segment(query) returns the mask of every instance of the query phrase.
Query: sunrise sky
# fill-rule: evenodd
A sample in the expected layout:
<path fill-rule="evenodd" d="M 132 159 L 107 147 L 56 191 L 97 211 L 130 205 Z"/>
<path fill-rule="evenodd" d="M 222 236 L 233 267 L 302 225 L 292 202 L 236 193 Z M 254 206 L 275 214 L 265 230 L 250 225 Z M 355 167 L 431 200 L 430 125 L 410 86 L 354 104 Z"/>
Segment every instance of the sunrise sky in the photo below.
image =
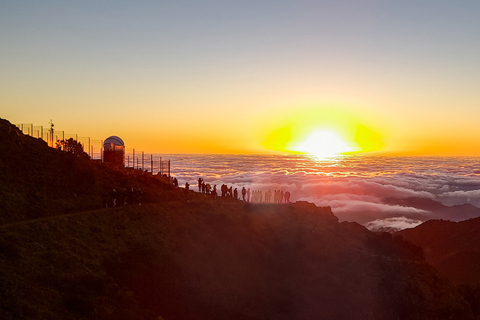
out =
<path fill-rule="evenodd" d="M 47 126 L 51 118 L 58 129 L 98 139 L 117 134 L 129 145 L 149 152 L 172 153 L 265 153 L 279 151 L 294 151 L 316 132 L 333 132 L 354 150 L 409 154 L 446 155 L 480 155 L 479 141 L 480 99 L 480 1 L 423 1 L 341 1 L 62 1 L 0 1 L 0 117 L 15 123 L 30 123 Z"/>

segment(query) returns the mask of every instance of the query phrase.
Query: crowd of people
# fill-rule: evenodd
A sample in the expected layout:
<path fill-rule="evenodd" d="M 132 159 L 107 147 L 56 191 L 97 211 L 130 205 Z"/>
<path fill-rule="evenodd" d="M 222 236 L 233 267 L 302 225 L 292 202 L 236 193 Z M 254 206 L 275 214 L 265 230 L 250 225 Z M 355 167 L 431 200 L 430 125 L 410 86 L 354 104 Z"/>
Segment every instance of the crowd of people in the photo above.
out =
<path fill-rule="evenodd" d="M 268 191 L 254 190 L 252 192 L 252 197 L 251 202 L 256 203 L 290 203 L 290 192 L 288 191 L 284 192 L 283 190 L 276 190 L 272 193 L 271 189 L 267 190 Z M 273 195 L 273 200 L 272 198 Z"/>
<path fill-rule="evenodd" d="M 272 193 L 270 189 L 266 191 L 258 190 L 251 190 L 248 188 L 243 187 L 240 191 L 232 186 L 229 186 L 223 183 L 220 188 L 220 197 L 225 198 L 232 198 L 236 201 L 241 200 L 245 202 L 260 203 L 290 203 L 290 196 L 291 196 L 289 191 L 284 192 L 283 190 L 276 190 Z M 217 195 L 216 185 L 212 187 L 209 183 L 205 183 L 204 178 L 198 178 L 198 192 L 204 194 L 212 194 L 216 199 Z M 190 186 L 187 181 L 185 185 L 185 191 L 187 195 L 190 190 Z"/>
<path fill-rule="evenodd" d="M 103 205 L 105 208 L 109 208 L 125 206 L 130 205 L 141 205 L 141 200 L 143 193 L 141 188 L 133 188 L 128 189 L 124 188 L 120 190 L 121 189 L 112 189 L 111 191 L 103 193 Z"/>
<path fill-rule="evenodd" d="M 222 184 L 220 188 L 220 197 L 232 199 L 235 201 L 240 201 L 255 203 L 290 203 L 290 191 L 277 190 L 271 191 L 270 189 L 265 191 L 259 190 L 252 190 L 249 188 L 242 187 L 240 191 L 232 186 Z M 141 200 L 143 193 L 141 188 L 133 188 L 113 189 L 104 193 L 102 199 L 104 208 L 109 208 L 120 207 L 130 205 L 141 205 Z M 198 192 L 207 195 L 211 195 L 215 200 L 217 197 L 217 185 L 212 185 L 204 182 L 203 178 L 198 178 Z M 189 182 L 187 181 L 183 190 L 186 198 L 189 199 L 189 195 L 191 191 Z M 176 188 L 179 186 L 177 178 L 169 178 L 169 183 Z"/>

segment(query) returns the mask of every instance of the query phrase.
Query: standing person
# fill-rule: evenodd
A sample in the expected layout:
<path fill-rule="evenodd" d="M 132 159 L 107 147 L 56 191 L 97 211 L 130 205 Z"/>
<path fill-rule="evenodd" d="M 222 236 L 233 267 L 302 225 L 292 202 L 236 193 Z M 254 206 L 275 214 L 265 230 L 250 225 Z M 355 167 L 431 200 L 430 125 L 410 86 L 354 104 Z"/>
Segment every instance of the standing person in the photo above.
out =
<path fill-rule="evenodd" d="M 102 197 L 103 202 L 103 206 L 104 208 L 108 208 L 109 206 L 109 196 L 108 192 L 105 192 L 103 195 L 103 199 Z"/>
<path fill-rule="evenodd" d="M 215 184 L 211 193 L 212 194 L 214 199 L 216 199 L 217 195 L 216 185 Z"/>
<path fill-rule="evenodd" d="M 198 181 L 198 187 L 200 193 L 201 191 L 202 186 L 203 178 L 199 178 Z"/>
<path fill-rule="evenodd" d="M 140 187 L 138 187 L 136 192 L 137 196 L 137 204 L 140 205 L 141 205 L 143 192 L 142 191 Z"/>
<path fill-rule="evenodd" d="M 111 196 L 111 205 L 112 207 L 116 207 L 117 197 L 117 193 L 116 189 L 113 189 Z"/>
<path fill-rule="evenodd" d="M 288 191 L 286 191 L 284 197 L 285 197 L 285 201 L 286 203 L 290 203 L 290 192 Z"/>
<path fill-rule="evenodd" d="M 243 201 L 245 201 L 246 191 L 245 187 L 243 187 L 241 191 L 242 195 L 242 197 Z"/>
<path fill-rule="evenodd" d="M 247 194 L 247 202 L 250 202 L 250 194 L 251 192 L 249 187 L 246 192 Z"/>
<path fill-rule="evenodd" d="M 238 192 L 236 187 L 234 190 L 234 197 L 235 203 L 237 201 L 238 197 Z"/>
<path fill-rule="evenodd" d="M 189 183 L 187 182 L 186 181 L 185 186 L 184 192 L 187 199 L 188 201 L 189 191 Z"/>

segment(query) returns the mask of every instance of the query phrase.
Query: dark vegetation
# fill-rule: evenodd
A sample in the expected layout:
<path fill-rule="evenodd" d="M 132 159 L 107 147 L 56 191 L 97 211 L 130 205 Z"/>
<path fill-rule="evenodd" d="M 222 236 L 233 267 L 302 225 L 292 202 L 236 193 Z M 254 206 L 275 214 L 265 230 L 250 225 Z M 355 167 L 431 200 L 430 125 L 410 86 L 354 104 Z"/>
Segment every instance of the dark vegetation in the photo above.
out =
<path fill-rule="evenodd" d="M 68 152 L 48 147 L 43 140 L 24 135 L 6 120 L 0 119 L 0 213 L 0 223 L 4 223 L 48 216 L 63 213 L 99 208 L 102 204 L 102 196 L 104 192 L 114 189 L 120 190 L 124 188 L 140 188 L 145 192 L 144 201 L 149 202 L 175 198 L 179 194 L 173 192 L 173 188 L 162 183 L 153 176 L 144 174 L 137 170 L 119 171 L 109 167 L 102 163 L 94 161 L 90 161 L 85 153 L 78 152 L 78 147 L 74 141 L 66 140 L 63 144 Z"/>
<path fill-rule="evenodd" d="M 387 234 L 375 234 L 356 223 L 339 223 L 329 208 L 318 208 L 312 204 L 257 205 L 216 200 L 193 193 L 187 203 L 182 192 L 164 184 L 150 175 L 112 169 L 91 161 L 84 156 L 51 149 L 42 141 L 24 136 L 6 121 L 0 120 L 0 319 L 9 319 L 260 319 L 476 319 L 475 314 L 478 310 L 476 291 L 455 286 L 424 261 L 422 250 L 398 237 Z M 101 195 L 106 189 L 140 186 L 146 194 L 147 204 L 100 210 Z M 17 222 L 44 217 L 52 217 L 23 224 Z M 68 212 L 78 212 L 74 215 L 64 215 Z"/>

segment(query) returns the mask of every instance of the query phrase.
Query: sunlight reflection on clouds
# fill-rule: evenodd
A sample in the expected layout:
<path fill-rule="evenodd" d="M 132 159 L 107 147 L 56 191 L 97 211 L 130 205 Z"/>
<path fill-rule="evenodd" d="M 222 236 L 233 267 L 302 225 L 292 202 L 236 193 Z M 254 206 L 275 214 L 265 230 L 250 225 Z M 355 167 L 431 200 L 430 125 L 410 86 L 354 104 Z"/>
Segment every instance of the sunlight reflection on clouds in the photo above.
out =
<path fill-rule="evenodd" d="M 194 185 L 200 176 L 208 183 L 220 185 L 224 183 L 239 188 L 245 187 L 254 190 L 282 190 L 291 192 L 293 201 L 309 201 L 321 206 L 330 206 L 335 214 L 342 220 L 358 221 L 364 223 L 361 218 L 377 220 L 377 226 L 382 217 L 388 219 L 395 217 L 410 217 L 420 220 L 435 218 L 436 213 L 414 207 L 404 206 L 389 203 L 389 199 L 403 199 L 412 198 L 431 199 L 449 206 L 469 203 L 480 207 L 480 166 L 478 158 L 402 157 L 368 156 L 348 156 L 319 161 L 307 156 L 297 155 L 162 155 L 172 160 L 172 175 L 177 177 L 181 185 L 187 181 Z M 384 220 L 388 223 L 394 220 Z"/>

